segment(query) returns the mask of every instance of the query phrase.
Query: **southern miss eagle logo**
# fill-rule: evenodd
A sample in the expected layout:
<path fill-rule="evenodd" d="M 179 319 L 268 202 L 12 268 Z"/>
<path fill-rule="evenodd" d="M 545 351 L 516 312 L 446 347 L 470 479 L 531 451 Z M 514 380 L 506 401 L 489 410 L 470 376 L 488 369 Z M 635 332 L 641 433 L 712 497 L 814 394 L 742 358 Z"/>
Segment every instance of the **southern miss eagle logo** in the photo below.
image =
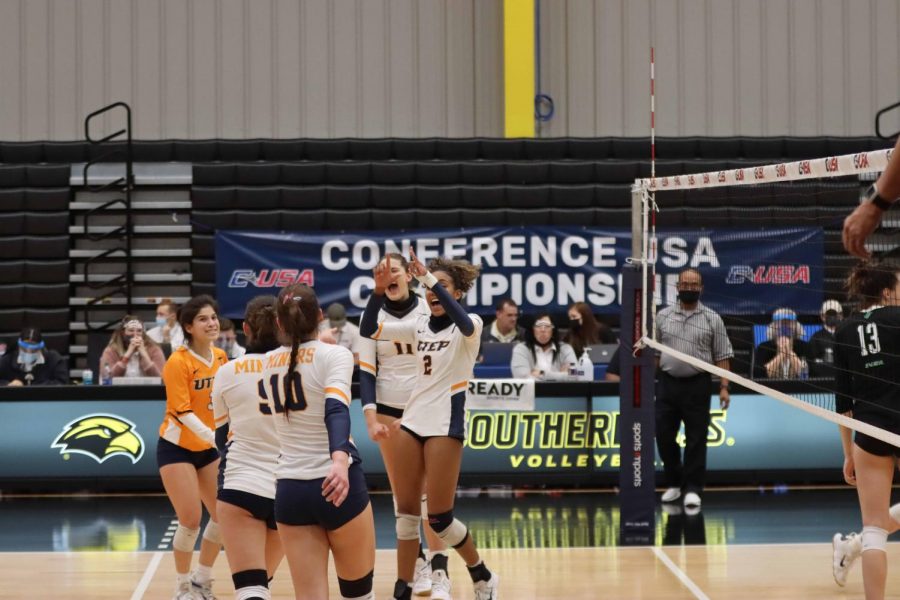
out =
<path fill-rule="evenodd" d="M 51 446 L 53 448 L 60 448 L 60 454 L 78 453 L 88 456 L 101 463 L 113 456 L 123 455 L 131 459 L 132 463 L 136 463 L 144 454 L 144 442 L 135 429 L 135 424 L 119 416 L 104 414 L 93 414 L 80 417 L 67 424 L 64 429 Z"/>

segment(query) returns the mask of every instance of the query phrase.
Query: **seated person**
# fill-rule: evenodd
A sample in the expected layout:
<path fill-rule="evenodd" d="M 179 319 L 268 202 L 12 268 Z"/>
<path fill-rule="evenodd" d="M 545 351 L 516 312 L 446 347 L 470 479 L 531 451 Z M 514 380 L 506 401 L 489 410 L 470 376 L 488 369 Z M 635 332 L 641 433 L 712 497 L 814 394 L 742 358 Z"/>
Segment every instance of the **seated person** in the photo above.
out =
<path fill-rule="evenodd" d="M 767 329 L 767 340 L 761 343 L 754 351 L 754 370 L 753 377 L 757 379 L 764 378 L 789 379 L 799 378 L 805 365 L 808 364 L 809 350 L 809 344 L 801 339 L 804 332 L 801 324 L 797 321 L 796 314 L 793 310 L 786 308 L 780 308 L 773 312 L 772 321 Z"/>
<path fill-rule="evenodd" d="M 325 319 L 319 323 L 319 335 L 325 333 L 327 339 L 327 332 L 330 332 L 335 344 L 346 348 L 352 352 L 355 365 L 359 362 L 360 338 L 359 329 L 357 325 L 347 320 L 346 309 L 341 303 L 333 303 L 327 307 L 325 314 Z"/>
<path fill-rule="evenodd" d="M 810 376 L 815 377 L 833 377 L 834 348 L 836 328 L 843 319 L 843 306 L 836 300 L 830 299 L 823 302 L 820 312 L 820 318 L 823 324 L 823 328 L 813 334 L 810 340 Z"/>
<path fill-rule="evenodd" d="M 557 342 L 558 334 L 548 313 L 539 313 L 531 330 L 526 331 L 525 341 L 518 344 L 514 347 L 510 364 L 513 377 L 518 378 L 528 378 L 540 380 L 564 380 L 569 378 L 569 367 L 577 364 L 577 358 L 572 348 L 569 344 Z"/>
<path fill-rule="evenodd" d="M 158 344 L 145 333 L 142 322 L 136 317 L 127 314 L 113 333 L 108 344 L 100 358 L 99 373 L 101 380 L 106 376 L 105 367 L 110 366 L 109 377 L 160 377 L 165 363 L 164 353 Z"/>
<path fill-rule="evenodd" d="M 223 317 L 219 319 L 220 325 L 220 333 L 215 345 L 225 352 L 229 360 L 241 357 L 246 353 L 246 349 L 239 344 L 237 340 L 235 325 L 230 319 Z"/>
<path fill-rule="evenodd" d="M 157 306 L 156 321 L 157 326 L 152 328 L 147 332 L 147 336 L 152 340 L 158 344 L 169 344 L 172 351 L 183 345 L 184 337 L 181 326 L 178 322 L 177 315 L 178 308 L 176 304 L 169 300 L 165 300 Z"/>
<path fill-rule="evenodd" d="M 503 343 L 520 342 L 525 339 L 525 329 L 517 324 L 519 313 L 518 305 L 511 298 L 503 298 L 497 303 L 495 313 L 495 319 L 489 327 L 484 327 L 482 332 L 481 343 L 488 343 L 499 342 Z"/>
<path fill-rule="evenodd" d="M 606 344 L 616 343 L 616 338 L 608 326 L 596 320 L 589 305 L 584 302 L 577 302 L 568 307 L 569 329 L 563 341 L 572 346 L 576 356 L 580 357 L 585 349 L 601 343 Z"/>
<path fill-rule="evenodd" d="M 33 385 L 65 385 L 69 383 L 68 368 L 67 361 L 58 352 L 46 348 L 39 328 L 26 327 L 21 333 L 16 348 L 12 351 L 5 353 L 0 360 L 0 385 L 12 386 Z"/>

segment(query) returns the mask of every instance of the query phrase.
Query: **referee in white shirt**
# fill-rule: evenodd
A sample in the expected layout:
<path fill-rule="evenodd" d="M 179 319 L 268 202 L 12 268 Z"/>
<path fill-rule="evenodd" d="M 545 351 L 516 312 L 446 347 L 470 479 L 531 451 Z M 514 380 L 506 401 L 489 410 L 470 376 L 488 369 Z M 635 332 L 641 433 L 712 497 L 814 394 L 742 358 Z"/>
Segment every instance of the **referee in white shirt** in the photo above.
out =
<path fill-rule="evenodd" d="M 663 353 L 659 358 L 659 378 L 656 397 L 656 433 L 658 452 L 663 463 L 667 489 L 662 497 L 662 502 L 672 502 L 679 499 L 684 491 L 684 504 L 690 508 L 699 508 L 705 480 L 708 428 L 710 424 L 710 405 L 711 377 L 709 373 Z M 679 294 L 677 303 L 660 311 L 657 316 L 658 340 L 665 345 L 729 371 L 733 351 L 721 316 L 698 301 L 703 288 L 701 274 L 693 268 L 680 272 L 676 288 Z M 721 407 L 726 410 L 730 401 L 728 380 L 721 379 L 719 394 Z M 685 447 L 683 464 L 676 437 L 682 421 L 685 428 Z"/>

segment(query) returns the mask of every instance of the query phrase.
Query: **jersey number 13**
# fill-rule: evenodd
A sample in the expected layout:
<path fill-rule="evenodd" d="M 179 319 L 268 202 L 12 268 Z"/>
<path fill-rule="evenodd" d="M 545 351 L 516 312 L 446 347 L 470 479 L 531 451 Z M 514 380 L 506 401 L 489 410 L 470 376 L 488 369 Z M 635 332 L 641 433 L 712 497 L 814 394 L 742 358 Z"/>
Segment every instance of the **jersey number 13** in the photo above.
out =
<path fill-rule="evenodd" d="M 880 353 L 881 349 L 877 325 L 874 323 L 869 323 L 857 326 L 860 345 L 861 356 L 865 357 L 871 354 L 875 354 Z"/>

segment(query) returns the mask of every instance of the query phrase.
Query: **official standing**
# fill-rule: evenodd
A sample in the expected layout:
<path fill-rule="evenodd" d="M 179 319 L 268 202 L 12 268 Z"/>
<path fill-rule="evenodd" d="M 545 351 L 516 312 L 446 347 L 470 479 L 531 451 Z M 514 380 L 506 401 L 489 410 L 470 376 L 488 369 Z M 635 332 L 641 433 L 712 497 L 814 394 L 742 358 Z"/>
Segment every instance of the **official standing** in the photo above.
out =
<path fill-rule="evenodd" d="M 696 508 L 700 506 L 705 480 L 708 428 L 710 424 L 710 404 L 711 374 L 664 353 L 659 358 L 659 379 L 656 400 L 656 433 L 659 455 L 663 462 L 667 489 L 662 496 L 662 502 L 675 502 L 684 494 L 684 502 L 687 507 Z M 696 269 L 686 269 L 680 273 L 676 287 L 678 294 L 677 303 L 660 311 L 657 317 L 657 330 L 660 343 L 728 371 L 733 351 L 721 316 L 698 301 L 703 290 L 701 274 Z M 727 409 L 730 401 L 728 380 L 721 379 L 719 397 L 722 409 Z M 684 463 L 676 439 L 682 421 L 685 428 Z"/>

